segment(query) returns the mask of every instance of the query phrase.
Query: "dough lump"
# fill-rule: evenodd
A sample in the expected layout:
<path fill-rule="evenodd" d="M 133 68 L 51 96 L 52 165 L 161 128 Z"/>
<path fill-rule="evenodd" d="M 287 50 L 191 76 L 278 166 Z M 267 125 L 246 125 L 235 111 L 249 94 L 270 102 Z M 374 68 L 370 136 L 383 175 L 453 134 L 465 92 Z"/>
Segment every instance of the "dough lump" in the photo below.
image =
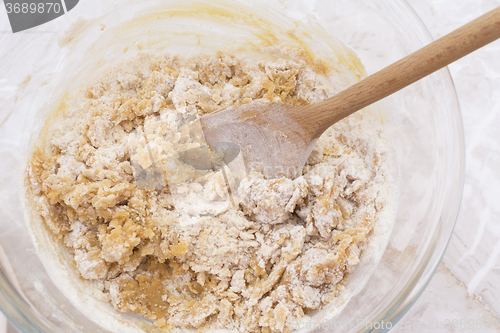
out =
<path fill-rule="evenodd" d="M 327 130 L 319 140 L 301 176 L 295 179 L 266 179 L 257 171 L 237 173 L 228 166 L 216 171 L 199 170 L 182 164 L 177 154 L 201 146 L 199 137 L 193 129 L 199 116 L 219 109 L 254 101 L 271 101 L 299 105 L 317 102 L 332 94 L 325 82 L 305 61 L 284 59 L 254 63 L 226 54 L 181 59 L 173 56 L 143 54 L 105 73 L 61 112 L 47 137 L 48 144 L 36 146 L 28 167 L 27 177 L 31 196 L 44 223 L 73 256 L 75 265 L 83 279 L 94 281 L 96 286 L 116 309 L 145 316 L 167 331 L 183 328 L 194 328 L 202 331 L 215 328 L 225 328 L 237 332 L 290 332 L 292 322 L 330 302 L 341 290 L 347 276 L 358 264 L 368 236 L 387 200 L 382 186 L 386 180 L 386 152 L 379 130 L 368 126 L 362 115 L 355 114 Z"/>

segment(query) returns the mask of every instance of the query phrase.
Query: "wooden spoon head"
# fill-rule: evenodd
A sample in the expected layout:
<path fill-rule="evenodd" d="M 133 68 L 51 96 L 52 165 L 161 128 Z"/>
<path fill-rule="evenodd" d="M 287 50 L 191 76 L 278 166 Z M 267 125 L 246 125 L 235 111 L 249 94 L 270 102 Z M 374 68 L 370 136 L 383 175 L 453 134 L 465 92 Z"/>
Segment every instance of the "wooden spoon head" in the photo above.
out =
<path fill-rule="evenodd" d="M 316 140 L 294 119 L 293 114 L 297 112 L 297 107 L 279 103 L 265 102 L 256 102 L 233 107 L 221 111 L 203 116 L 201 122 L 205 139 L 208 143 L 215 142 L 230 142 L 239 145 L 247 170 L 255 169 L 261 171 L 266 178 L 295 177 L 300 175 L 303 167 L 312 150 Z"/>

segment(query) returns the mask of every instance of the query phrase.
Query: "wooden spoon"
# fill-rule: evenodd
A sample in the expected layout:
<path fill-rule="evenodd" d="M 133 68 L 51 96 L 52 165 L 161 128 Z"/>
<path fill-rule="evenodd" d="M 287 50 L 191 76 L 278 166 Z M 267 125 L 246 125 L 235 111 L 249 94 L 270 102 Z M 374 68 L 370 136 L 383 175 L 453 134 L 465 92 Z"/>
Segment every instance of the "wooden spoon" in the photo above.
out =
<path fill-rule="evenodd" d="M 390 95 L 500 37 L 500 7 L 497 8 L 389 66 L 355 84 L 334 96 L 316 104 L 296 107 L 279 103 L 269 102 L 252 103 L 230 108 L 201 117 L 204 135 L 208 144 L 218 142 L 229 142 L 239 145 L 247 168 L 262 168 L 266 178 L 275 178 L 283 176 L 294 177 L 300 173 L 318 138 L 326 129 L 345 117 L 381 99 Z"/>

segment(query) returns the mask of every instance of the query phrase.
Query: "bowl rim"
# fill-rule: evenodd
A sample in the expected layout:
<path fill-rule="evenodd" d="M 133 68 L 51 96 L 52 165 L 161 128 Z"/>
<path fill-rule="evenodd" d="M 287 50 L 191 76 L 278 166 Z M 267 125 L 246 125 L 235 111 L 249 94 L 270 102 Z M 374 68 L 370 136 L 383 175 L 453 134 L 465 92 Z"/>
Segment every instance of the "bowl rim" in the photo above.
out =
<path fill-rule="evenodd" d="M 428 247 L 426 252 L 411 279 L 405 286 L 394 300 L 382 310 L 374 322 L 384 323 L 391 322 L 391 328 L 381 325 L 380 329 L 367 330 L 367 328 L 359 330 L 358 333 L 367 332 L 386 332 L 395 327 L 398 323 L 416 302 L 430 282 L 437 270 L 449 245 L 458 217 L 462 200 L 465 181 L 465 143 L 463 121 L 461 109 L 455 85 L 448 66 L 438 71 L 444 74 L 445 81 L 452 91 L 451 98 L 456 106 L 456 110 L 453 114 L 456 125 L 452 127 L 456 132 L 458 139 L 457 146 L 457 150 L 459 161 L 455 161 L 458 167 L 458 173 L 454 175 L 457 179 L 453 182 L 454 186 L 453 197 L 447 200 L 449 202 L 453 201 L 451 205 L 455 207 L 454 212 L 451 216 L 443 218 L 441 214 L 440 225 L 448 225 L 449 231 L 443 235 L 442 239 L 433 239 L 433 246 Z M 424 35 L 427 42 L 430 43 L 435 40 L 425 24 L 413 7 L 409 4 L 408 0 L 402 0 L 401 3 L 414 20 L 419 23 L 419 27 Z"/>

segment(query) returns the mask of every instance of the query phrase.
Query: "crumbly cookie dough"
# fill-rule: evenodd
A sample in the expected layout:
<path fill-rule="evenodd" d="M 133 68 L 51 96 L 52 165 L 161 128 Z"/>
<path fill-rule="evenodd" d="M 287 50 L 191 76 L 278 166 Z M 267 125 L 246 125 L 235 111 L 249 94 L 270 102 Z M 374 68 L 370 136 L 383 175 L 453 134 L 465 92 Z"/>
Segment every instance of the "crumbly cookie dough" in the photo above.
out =
<path fill-rule="evenodd" d="M 202 331 L 215 328 L 224 328 L 237 332 L 290 332 L 292 322 L 330 302 L 341 290 L 347 276 L 357 265 L 368 236 L 387 200 L 384 189 L 386 164 L 385 147 L 378 129 L 368 129 L 362 115 L 353 115 L 330 128 L 319 140 L 300 178 L 267 180 L 259 172 L 235 173 L 229 167 L 216 171 L 201 171 L 185 165 L 175 158 L 179 152 L 201 146 L 191 129 L 200 115 L 233 105 L 255 101 L 274 101 L 298 105 L 318 102 L 331 94 L 317 74 L 301 60 L 282 59 L 252 64 L 228 54 L 187 59 L 165 56 L 142 55 L 107 73 L 79 96 L 55 120 L 46 145 L 40 144 L 35 148 L 27 170 L 29 193 L 46 225 L 74 256 L 74 263 L 82 278 L 93 281 L 116 309 L 145 316 L 167 331 L 179 328 L 194 328 Z M 154 168 L 164 173 L 165 184 L 147 189 L 136 182 L 139 172 Z M 228 199 L 229 190 L 233 190 L 231 203 Z"/>

